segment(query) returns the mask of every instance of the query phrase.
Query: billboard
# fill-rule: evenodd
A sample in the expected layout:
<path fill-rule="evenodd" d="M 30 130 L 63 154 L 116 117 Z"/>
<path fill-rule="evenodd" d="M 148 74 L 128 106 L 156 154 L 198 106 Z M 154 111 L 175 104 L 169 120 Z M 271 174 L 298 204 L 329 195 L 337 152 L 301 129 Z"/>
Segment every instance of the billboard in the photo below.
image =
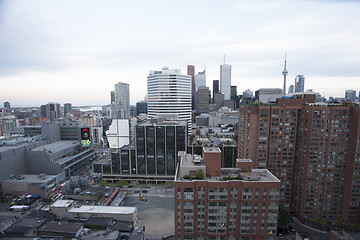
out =
<path fill-rule="evenodd" d="M 90 135 L 90 129 L 88 128 L 81 128 L 81 145 L 84 147 L 89 147 L 91 146 Z"/>

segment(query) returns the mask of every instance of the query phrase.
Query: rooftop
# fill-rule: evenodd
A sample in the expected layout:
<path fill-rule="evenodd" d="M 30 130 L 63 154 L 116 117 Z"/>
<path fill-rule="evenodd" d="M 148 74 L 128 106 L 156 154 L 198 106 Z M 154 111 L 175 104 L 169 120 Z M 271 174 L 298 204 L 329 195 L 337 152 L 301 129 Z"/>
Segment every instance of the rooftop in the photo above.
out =
<path fill-rule="evenodd" d="M 78 223 L 70 222 L 72 223 L 66 222 L 50 222 L 46 223 L 37 230 L 42 231 L 52 232 L 63 233 L 74 233 L 78 232 L 83 225 L 82 223 Z"/>
<path fill-rule="evenodd" d="M 6 183 L 12 182 L 16 182 L 33 183 L 43 183 L 51 180 L 55 178 L 58 175 L 50 175 L 41 174 L 37 175 L 17 175 L 12 177 L 2 182 L 8 182 Z"/>
<path fill-rule="evenodd" d="M 71 209 L 67 212 L 72 213 L 92 213 L 90 214 L 101 213 L 120 214 L 134 214 L 132 213 L 136 212 L 136 207 L 124 207 L 104 206 L 92 206 L 85 205 Z"/>
<path fill-rule="evenodd" d="M 68 207 L 75 202 L 73 201 L 75 200 L 58 200 L 54 202 L 50 207 Z"/>
<path fill-rule="evenodd" d="M 81 144 L 77 141 L 56 141 L 56 142 L 38 147 L 31 150 L 32 151 L 45 151 L 51 154 L 52 153 L 60 152 L 61 151 L 71 147 L 80 145 Z"/>
<path fill-rule="evenodd" d="M 205 152 L 216 152 L 221 153 L 221 150 L 217 147 L 204 147 L 203 150 Z"/>

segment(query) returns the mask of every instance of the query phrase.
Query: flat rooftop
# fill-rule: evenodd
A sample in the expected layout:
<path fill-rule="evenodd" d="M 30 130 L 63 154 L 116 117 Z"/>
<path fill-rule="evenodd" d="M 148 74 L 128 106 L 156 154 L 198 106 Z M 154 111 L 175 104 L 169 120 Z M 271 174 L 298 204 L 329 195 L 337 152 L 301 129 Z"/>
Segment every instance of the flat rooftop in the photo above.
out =
<path fill-rule="evenodd" d="M 58 200 L 54 202 L 50 207 L 69 207 L 72 203 L 76 202 L 73 200 Z"/>
<path fill-rule="evenodd" d="M 72 208 L 67 212 L 72 213 L 88 213 L 92 214 L 97 213 L 97 214 L 101 213 L 116 214 L 132 214 L 136 212 L 136 207 L 124 207 L 104 206 L 95 206 L 83 205 L 83 206 Z"/>
<path fill-rule="evenodd" d="M 217 147 L 203 147 L 204 152 L 217 152 L 221 153 L 221 150 Z"/>
<path fill-rule="evenodd" d="M 200 155 L 195 155 L 187 154 L 185 153 L 182 158 L 181 162 L 181 166 L 187 167 L 196 166 L 204 166 L 203 159 Z"/>
<path fill-rule="evenodd" d="M 51 180 L 57 176 L 58 175 L 46 175 L 41 177 L 38 175 L 17 175 L 15 176 L 10 178 L 2 182 L 8 183 L 12 182 L 16 183 L 14 182 L 34 183 L 43 183 L 48 181 Z"/>
<path fill-rule="evenodd" d="M 81 144 L 77 141 L 71 140 L 73 141 L 59 141 L 49 144 L 44 145 L 33 149 L 31 150 L 32 152 L 39 151 L 46 151 L 49 153 L 53 153 L 61 151 L 66 149 L 72 147 L 80 145 Z"/>

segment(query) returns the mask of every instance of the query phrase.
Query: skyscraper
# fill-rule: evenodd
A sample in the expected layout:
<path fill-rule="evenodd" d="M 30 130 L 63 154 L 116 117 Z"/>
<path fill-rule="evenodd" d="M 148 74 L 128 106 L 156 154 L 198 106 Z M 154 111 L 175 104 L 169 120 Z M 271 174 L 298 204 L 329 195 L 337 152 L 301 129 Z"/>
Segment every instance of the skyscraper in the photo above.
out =
<path fill-rule="evenodd" d="M 120 82 L 116 84 L 115 85 L 115 110 L 116 112 L 115 117 L 118 119 L 129 119 L 130 117 L 130 105 L 129 88 L 129 84 Z"/>
<path fill-rule="evenodd" d="M 224 100 L 230 100 L 231 96 L 231 65 L 227 64 L 223 63 L 225 64 L 220 65 L 220 90 L 224 95 Z"/>
<path fill-rule="evenodd" d="M 191 65 L 187 65 L 187 75 L 191 76 L 191 88 L 192 104 L 192 110 L 195 110 L 195 67 Z"/>
<path fill-rule="evenodd" d="M 150 71 L 149 75 L 147 78 L 148 102 L 148 115 L 150 119 L 155 118 L 172 118 L 176 117 L 180 120 L 186 120 L 188 123 L 189 130 L 191 129 L 192 111 L 192 99 L 191 90 L 192 78 L 188 75 L 183 75 L 179 69 L 170 69 L 167 67 L 163 67 L 161 71 Z"/>
<path fill-rule="evenodd" d="M 71 112 L 72 108 L 72 107 L 71 103 L 65 103 L 64 106 L 64 115 L 66 115 L 66 114 Z"/>
<path fill-rule="evenodd" d="M 50 103 L 46 104 L 46 116 L 49 121 L 55 121 L 59 120 L 61 112 L 60 111 L 60 104 L 58 103 Z"/>
<path fill-rule="evenodd" d="M 295 93 L 298 92 L 304 92 L 304 87 L 305 77 L 302 75 L 297 75 L 295 79 Z"/>
<path fill-rule="evenodd" d="M 205 69 L 203 72 L 199 72 L 195 77 L 195 94 L 196 92 L 197 90 L 198 92 L 198 88 L 202 86 L 206 86 L 206 78 Z"/>
<path fill-rule="evenodd" d="M 213 80 L 213 92 L 212 99 L 213 97 L 213 102 L 214 104 L 214 99 L 215 93 L 219 93 L 219 80 Z"/>
<path fill-rule="evenodd" d="M 200 86 L 196 92 L 196 112 L 199 113 L 204 113 L 209 112 L 209 106 L 211 97 L 209 88 L 205 86 Z"/>

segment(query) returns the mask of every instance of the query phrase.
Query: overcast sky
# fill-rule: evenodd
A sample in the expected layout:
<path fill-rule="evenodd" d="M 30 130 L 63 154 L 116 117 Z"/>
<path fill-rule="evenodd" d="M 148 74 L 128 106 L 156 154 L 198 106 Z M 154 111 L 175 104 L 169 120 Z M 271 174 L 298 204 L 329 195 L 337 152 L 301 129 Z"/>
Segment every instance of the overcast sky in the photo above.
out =
<path fill-rule="evenodd" d="M 305 89 L 312 89 L 326 97 L 333 96 L 343 97 L 346 89 L 360 89 L 360 2 L 339 0 L 284 1 L 276 0 L 255 1 L 181 0 L 176 1 L 140 0 L 135 1 L 43 0 L 0 0 L 0 102 L 10 101 L 12 105 L 27 105 L 38 106 L 48 102 L 71 103 L 75 105 L 102 105 L 110 103 L 110 92 L 118 81 L 129 83 L 131 105 L 143 99 L 147 93 L 146 80 L 150 70 L 161 70 L 162 66 L 179 69 L 186 75 L 186 65 L 190 64 L 196 67 L 196 72 L 203 71 L 206 65 L 207 85 L 212 89 L 212 80 L 219 79 L 220 68 L 226 52 L 226 62 L 232 65 L 232 85 L 237 85 L 239 95 L 248 88 L 254 91 L 260 88 L 273 87 L 282 88 L 283 80 L 284 55 L 286 50 L 288 76 L 287 87 L 294 83 L 295 76 L 299 74 L 305 75 Z"/>

